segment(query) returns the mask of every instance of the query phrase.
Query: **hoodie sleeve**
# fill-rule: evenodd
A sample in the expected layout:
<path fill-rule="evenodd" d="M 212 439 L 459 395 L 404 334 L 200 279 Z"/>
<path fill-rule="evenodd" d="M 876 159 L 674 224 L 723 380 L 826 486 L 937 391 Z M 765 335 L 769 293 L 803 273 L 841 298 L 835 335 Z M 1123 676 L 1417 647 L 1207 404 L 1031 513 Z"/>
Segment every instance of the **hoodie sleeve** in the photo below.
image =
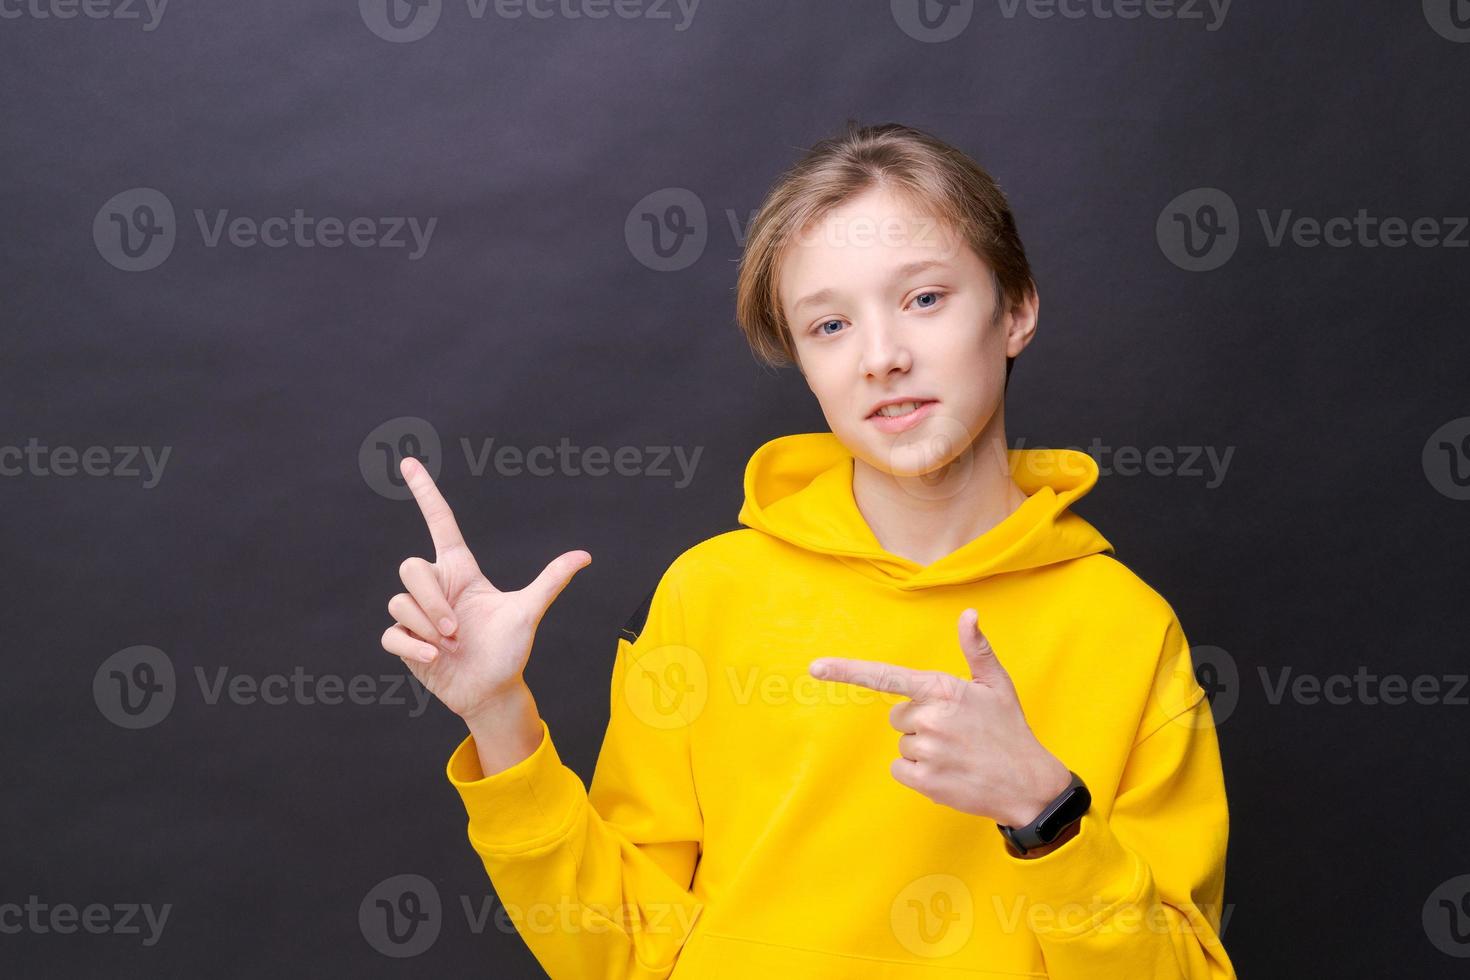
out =
<path fill-rule="evenodd" d="M 1111 813 L 1100 813 L 1096 801 L 1083 817 L 1074 836 L 1048 854 L 1027 860 L 1005 850 L 1027 908 L 1026 920 L 1040 943 L 1049 976 L 1057 980 L 1233 980 L 1236 975 L 1221 941 L 1224 868 L 1228 831 L 1228 814 L 1222 768 L 1210 701 L 1195 679 L 1187 641 L 1176 618 L 1167 627 L 1154 690 L 1120 780 Z"/>
<path fill-rule="evenodd" d="M 637 662 L 646 655 L 666 658 L 669 650 L 680 651 L 682 625 L 672 573 L 665 573 L 652 595 L 641 633 L 629 628 L 619 637 L 613 666 L 610 717 L 589 791 L 560 759 L 544 719 L 541 742 L 530 756 L 505 770 L 484 777 L 471 735 L 457 746 L 445 768 L 468 813 L 468 836 L 509 916 L 551 980 L 663 980 L 670 972 L 703 907 L 689 891 L 704 832 L 690 769 L 687 725 L 669 726 L 638 697 L 653 677 L 643 676 Z"/>

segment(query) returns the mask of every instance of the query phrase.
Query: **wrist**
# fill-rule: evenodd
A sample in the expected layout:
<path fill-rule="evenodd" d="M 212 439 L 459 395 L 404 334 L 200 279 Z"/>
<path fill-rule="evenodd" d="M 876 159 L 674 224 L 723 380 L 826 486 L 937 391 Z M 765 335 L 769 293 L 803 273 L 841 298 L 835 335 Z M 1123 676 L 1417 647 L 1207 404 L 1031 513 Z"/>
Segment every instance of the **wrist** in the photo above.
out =
<path fill-rule="evenodd" d="M 505 727 L 505 722 L 530 708 L 533 714 L 535 705 L 533 696 L 524 681 L 518 681 L 508 687 L 483 699 L 473 708 L 461 714 L 461 718 L 473 734 L 477 729 L 486 730 Z"/>
<path fill-rule="evenodd" d="M 483 775 L 488 776 L 508 768 L 530 756 L 539 746 L 543 737 L 541 720 L 529 688 L 522 684 L 478 705 L 474 712 L 462 716 L 476 747 Z"/>
<path fill-rule="evenodd" d="M 1012 814 L 1012 819 L 1003 822 L 1012 827 L 1023 827 L 1028 825 L 1039 817 L 1046 807 L 1065 791 L 1071 782 L 1071 772 L 1058 760 L 1053 757 L 1050 764 L 1042 770 L 1042 774 L 1035 779 L 1030 784 L 1034 791 Z"/>

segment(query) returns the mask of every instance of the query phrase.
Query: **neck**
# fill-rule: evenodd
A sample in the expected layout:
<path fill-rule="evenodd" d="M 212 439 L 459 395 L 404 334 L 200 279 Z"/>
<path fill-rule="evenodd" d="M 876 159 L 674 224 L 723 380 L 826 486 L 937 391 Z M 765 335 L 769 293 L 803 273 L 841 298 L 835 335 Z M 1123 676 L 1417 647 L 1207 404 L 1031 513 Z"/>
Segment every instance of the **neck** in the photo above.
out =
<path fill-rule="evenodd" d="M 1002 414 L 998 412 L 967 449 L 941 468 L 921 476 L 897 477 L 854 457 L 853 492 L 858 509 L 884 550 L 926 566 L 953 552 L 1004 520 L 1026 500 L 1026 495 L 1010 476 Z"/>

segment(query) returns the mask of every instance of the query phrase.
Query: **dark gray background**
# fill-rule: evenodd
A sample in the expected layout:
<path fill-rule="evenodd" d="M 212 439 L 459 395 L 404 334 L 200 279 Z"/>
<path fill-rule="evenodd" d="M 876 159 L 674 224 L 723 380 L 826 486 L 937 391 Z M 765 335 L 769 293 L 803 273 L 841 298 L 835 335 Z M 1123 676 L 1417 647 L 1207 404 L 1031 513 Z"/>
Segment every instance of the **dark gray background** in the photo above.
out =
<path fill-rule="evenodd" d="M 517 588 L 565 549 L 594 555 L 544 620 L 527 676 L 566 763 L 589 779 L 604 724 L 617 628 L 679 551 L 736 523 L 744 461 L 767 438 L 825 426 L 799 375 L 758 368 L 732 322 L 737 233 L 779 172 L 847 117 L 918 125 L 972 153 L 1008 191 L 1041 288 L 1041 332 L 1014 368 L 1007 407 L 1012 444 L 1234 448 L 1226 478 L 1108 471 L 1079 509 L 1174 606 L 1196 648 L 1237 675 L 1220 731 L 1231 811 L 1225 942 L 1242 976 L 1454 976 L 1466 968 L 1446 907 L 1467 893 L 1465 705 L 1272 702 L 1258 673 L 1452 675 L 1466 671 L 1467 513 L 1450 464 L 1469 467 L 1465 248 L 1269 245 L 1256 215 L 1450 217 L 1468 214 L 1464 96 L 1470 46 L 1437 33 L 1450 4 L 1235 3 L 1216 31 L 1200 20 L 1011 17 L 991 0 L 953 40 L 928 43 L 900 28 L 913 3 L 703 1 L 683 31 L 674 18 L 476 18 L 457 0 L 423 39 L 395 44 L 374 34 L 352 0 L 211 4 L 174 0 L 153 31 L 138 20 L 1 17 L 0 445 L 172 447 L 162 480 L 23 472 L 0 478 L 6 681 L 0 688 L 0 902 L 173 904 L 161 941 L 147 948 L 139 935 L 0 934 L 0 974 L 19 976 L 541 976 L 515 932 L 471 929 L 459 904 L 493 896 L 442 766 L 464 728 L 443 706 L 206 703 L 193 672 L 403 675 L 378 643 L 402 558 L 433 553 L 416 507 L 376 493 L 357 465 L 368 432 L 400 415 L 426 419 L 444 441 L 440 484 L 491 578 Z M 192 214 L 415 217 L 439 221 L 422 259 L 393 248 L 206 247 Z M 692 484 L 654 476 L 471 476 L 458 439 L 502 444 L 701 448 Z M 93 242 L 92 223 L 114 194 L 154 187 L 177 209 L 178 240 L 165 262 L 144 273 L 116 269 Z M 135 644 L 157 647 L 178 671 L 177 703 L 158 725 L 130 731 L 108 721 L 91 691 L 104 660 Z M 438 940 L 416 957 L 383 956 L 359 929 L 358 906 L 381 881 L 409 873 L 432 881 L 446 907 Z M 1213 272 L 1181 270 L 1155 232 L 1171 201 L 1197 187 L 1223 190 L 1240 209 L 1238 250 Z M 708 246 L 685 269 L 651 270 L 624 238 L 625 221 L 642 198 L 668 188 L 690 189 L 707 209 Z"/>

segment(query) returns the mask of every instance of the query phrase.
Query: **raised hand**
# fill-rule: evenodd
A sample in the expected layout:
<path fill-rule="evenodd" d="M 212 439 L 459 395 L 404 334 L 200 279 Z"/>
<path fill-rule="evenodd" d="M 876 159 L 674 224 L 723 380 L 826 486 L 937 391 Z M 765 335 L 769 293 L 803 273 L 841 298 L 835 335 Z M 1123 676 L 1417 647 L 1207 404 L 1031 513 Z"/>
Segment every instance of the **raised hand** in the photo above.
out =
<path fill-rule="evenodd" d="M 574 574 L 592 561 L 589 552 L 578 550 L 558 555 L 530 584 L 519 590 L 501 591 L 486 578 L 463 539 L 452 512 L 427 471 L 415 458 L 405 457 L 400 469 L 427 523 L 435 551 L 434 562 L 413 556 L 402 563 L 398 572 L 407 591 L 392 596 L 387 609 L 396 622 L 381 636 L 383 649 L 402 658 L 418 680 L 454 713 L 469 721 L 523 684 L 522 676 L 540 619 Z"/>

